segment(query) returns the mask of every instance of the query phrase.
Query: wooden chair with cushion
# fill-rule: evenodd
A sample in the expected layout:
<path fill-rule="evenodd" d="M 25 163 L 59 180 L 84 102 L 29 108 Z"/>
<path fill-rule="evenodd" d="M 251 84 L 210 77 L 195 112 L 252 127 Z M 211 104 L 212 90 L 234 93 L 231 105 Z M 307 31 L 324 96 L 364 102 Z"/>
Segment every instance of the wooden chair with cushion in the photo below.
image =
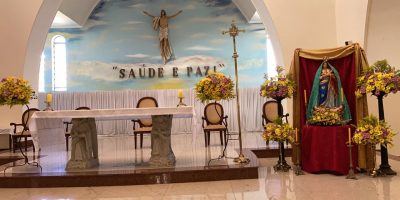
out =
<path fill-rule="evenodd" d="M 143 134 L 150 134 L 152 130 L 152 120 L 150 119 L 141 119 L 137 120 L 132 120 L 133 124 L 133 131 L 134 135 L 135 149 L 137 148 L 137 136 L 139 133 L 140 137 L 140 148 L 142 148 L 143 144 Z M 158 104 L 156 99 L 152 97 L 142 97 L 138 102 L 136 107 L 139 108 L 158 107 Z M 138 127 L 135 125 L 138 124 Z"/>
<path fill-rule="evenodd" d="M 72 126 L 72 122 L 71 121 L 69 122 L 64 122 L 65 132 L 66 148 L 67 152 L 69 149 L 69 139 L 71 135 L 70 134 L 70 130 L 71 130 L 70 126 Z M 90 108 L 88 107 L 79 107 L 74 110 L 90 110 Z"/>
<path fill-rule="evenodd" d="M 29 121 L 34 112 L 39 111 L 41 111 L 39 109 L 35 108 L 31 108 L 23 112 L 22 117 L 21 123 L 10 123 L 10 126 L 13 126 L 13 133 L 11 136 L 11 144 L 13 152 L 15 152 L 16 148 L 19 148 L 21 144 L 21 138 L 24 138 L 24 143 L 25 151 L 27 151 L 28 141 L 28 137 L 31 137 L 31 134 L 28 127 Z M 20 131 L 19 132 L 18 127 L 21 127 L 22 130 Z M 33 144 L 33 151 L 35 151 L 35 148 Z"/>
<path fill-rule="evenodd" d="M 262 123 L 264 130 L 265 128 L 265 126 L 269 123 L 271 123 L 279 117 L 278 112 L 278 105 L 277 101 L 273 100 L 270 100 L 264 103 L 262 111 L 263 111 L 262 116 Z M 286 124 L 288 121 L 287 117 L 290 115 L 288 114 L 281 116 L 286 118 Z M 269 141 L 267 139 L 266 143 L 267 147 L 269 145 Z M 282 112 L 283 114 L 283 109 Z"/>
<path fill-rule="evenodd" d="M 203 122 L 202 125 L 204 132 L 205 141 L 205 145 L 206 147 L 210 145 L 210 134 L 213 130 L 220 133 L 220 141 L 221 145 L 223 145 L 226 137 L 227 131 L 227 120 L 228 116 L 224 115 L 224 110 L 222 105 L 216 102 L 214 102 L 206 105 L 204 109 L 204 115 L 202 118 Z"/>

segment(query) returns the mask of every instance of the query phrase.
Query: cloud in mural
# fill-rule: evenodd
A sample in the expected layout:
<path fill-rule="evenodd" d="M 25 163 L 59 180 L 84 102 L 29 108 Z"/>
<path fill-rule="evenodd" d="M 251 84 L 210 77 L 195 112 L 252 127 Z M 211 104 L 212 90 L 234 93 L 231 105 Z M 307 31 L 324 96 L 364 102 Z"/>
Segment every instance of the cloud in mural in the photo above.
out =
<path fill-rule="evenodd" d="M 95 27 L 107 25 L 107 22 L 99 20 L 88 20 L 85 25 L 82 29 L 83 30 L 87 30 L 91 29 Z"/>
<path fill-rule="evenodd" d="M 209 23 L 210 21 L 215 22 L 220 22 L 224 23 L 229 22 L 233 20 L 237 21 L 237 16 L 233 15 L 221 15 L 219 16 L 211 16 L 199 17 L 195 17 L 191 19 L 192 22 L 201 23 Z"/>
<path fill-rule="evenodd" d="M 174 60 L 170 62 L 165 65 L 167 67 L 182 67 L 182 66 L 186 68 L 188 66 L 219 66 L 217 65 L 226 63 L 224 59 L 208 56 L 200 55 L 196 55 L 194 56 L 190 56 L 184 57 Z"/>
<path fill-rule="evenodd" d="M 182 9 L 184 10 L 192 10 L 196 9 L 196 6 L 194 4 L 191 4 L 187 5 L 187 6 Z"/>
<path fill-rule="evenodd" d="M 94 80 L 113 81 L 120 81 L 117 77 L 118 74 L 112 69 L 112 66 L 118 65 L 115 63 L 108 63 L 97 61 L 82 61 L 80 62 L 76 62 L 68 63 L 68 76 L 73 77 L 75 77 L 84 76 Z M 116 75 L 115 76 L 109 75 L 115 73 Z"/>
<path fill-rule="evenodd" d="M 251 75 L 245 74 L 239 74 L 238 76 L 239 84 L 240 88 L 242 84 L 243 85 L 250 84 L 255 84 L 256 81 L 260 82 L 256 85 L 261 85 L 263 81 L 263 79 L 255 78 L 256 77 Z M 263 76 L 262 74 L 261 77 Z"/>
<path fill-rule="evenodd" d="M 206 5 L 212 7 L 221 7 L 219 6 L 223 7 L 231 4 L 233 2 L 230 0 L 203 0 Z"/>
<path fill-rule="evenodd" d="M 160 59 L 161 61 L 162 57 L 160 56 L 153 56 L 149 59 Z"/>
<path fill-rule="evenodd" d="M 224 39 L 213 39 L 208 41 L 210 42 L 208 43 L 215 44 L 222 44 L 226 42 L 226 40 Z"/>
<path fill-rule="evenodd" d="M 201 33 L 195 33 L 190 36 L 192 38 L 203 38 L 208 36 L 208 34 L 207 33 L 203 33 L 199 32 Z"/>
<path fill-rule="evenodd" d="M 127 24 L 131 25 L 142 24 L 145 22 L 139 21 L 128 21 Z"/>
<path fill-rule="evenodd" d="M 239 60 L 238 65 L 238 69 L 239 71 L 244 70 L 255 69 L 263 67 L 263 59 L 259 58 L 261 59 L 254 58 L 252 59 L 250 59 L 242 61 Z"/>
<path fill-rule="evenodd" d="M 219 49 L 210 47 L 198 45 L 197 45 L 190 47 L 186 48 L 187 50 L 202 51 L 216 51 L 221 49 Z"/>
<path fill-rule="evenodd" d="M 135 58 L 144 58 L 149 57 L 149 55 L 143 54 L 129 54 L 131 55 L 126 55 L 126 57 Z"/>
<path fill-rule="evenodd" d="M 158 41 L 158 38 L 154 35 L 144 35 L 140 37 L 147 40 L 153 40 L 157 39 Z"/>
<path fill-rule="evenodd" d="M 145 6 L 145 5 L 141 3 L 139 3 L 131 5 L 128 7 L 133 8 L 137 8 L 141 9 L 147 6 Z"/>

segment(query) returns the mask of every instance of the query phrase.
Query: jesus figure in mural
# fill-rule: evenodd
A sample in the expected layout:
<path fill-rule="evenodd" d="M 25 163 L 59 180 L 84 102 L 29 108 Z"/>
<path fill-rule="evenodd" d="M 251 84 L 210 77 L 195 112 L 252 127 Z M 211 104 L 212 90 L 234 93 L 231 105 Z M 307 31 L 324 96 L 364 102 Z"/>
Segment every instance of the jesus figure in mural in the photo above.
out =
<path fill-rule="evenodd" d="M 153 27 L 155 30 L 159 29 L 159 36 L 160 50 L 161 56 L 163 59 L 165 65 L 171 58 L 172 56 L 172 50 L 168 37 L 168 20 L 178 15 L 183 11 L 181 10 L 179 11 L 173 15 L 169 16 L 168 17 L 165 10 L 161 10 L 161 12 L 160 16 L 154 16 L 145 11 L 143 11 L 143 13 L 153 18 L 152 23 L 153 23 Z"/>

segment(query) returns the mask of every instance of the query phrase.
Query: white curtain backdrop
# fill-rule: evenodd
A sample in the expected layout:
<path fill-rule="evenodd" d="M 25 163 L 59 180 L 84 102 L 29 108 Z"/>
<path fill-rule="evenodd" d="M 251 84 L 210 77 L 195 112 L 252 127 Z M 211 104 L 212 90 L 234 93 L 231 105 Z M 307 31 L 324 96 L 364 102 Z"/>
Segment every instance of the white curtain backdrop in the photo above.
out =
<path fill-rule="evenodd" d="M 86 106 L 92 109 L 132 108 L 135 108 L 139 99 L 146 96 L 154 97 L 158 102 L 159 107 L 176 107 L 179 101 L 177 97 L 179 90 L 131 90 L 109 91 L 83 92 L 57 92 L 53 93 L 52 109 L 57 110 L 73 110 L 78 107 Z M 242 130 L 247 132 L 263 130 L 262 123 L 262 106 L 267 99 L 259 95 L 259 88 L 240 88 L 240 95 L 241 123 Z M 98 134 L 108 135 L 131 134 L 133 122 L 125 120 L 117 121 L 96 121 Z M 203 130 L 200 129 L 205 105 L 195 99 L 195 94 L 193 89 L 184 89 L 183 92 L 185 97 L 183 101 L 186 104 L 195 107 L 198 126 L 198 133 Z M 228 115 L 228 127 L 230 132 L 237 132 L 238 128 L 237 119 L 236 98 L 231 100 L 219 102 L 224 106 L 225 115 Z M 191 132 L 191 119 L 174 119 L 173 124 L 172 133 L 186 133 Z M 46 93 L 39 93 L 38 97 L 39 101 L 39 109 L 43 110 L 45 107 L 44 102 L 46 98 Z"/>

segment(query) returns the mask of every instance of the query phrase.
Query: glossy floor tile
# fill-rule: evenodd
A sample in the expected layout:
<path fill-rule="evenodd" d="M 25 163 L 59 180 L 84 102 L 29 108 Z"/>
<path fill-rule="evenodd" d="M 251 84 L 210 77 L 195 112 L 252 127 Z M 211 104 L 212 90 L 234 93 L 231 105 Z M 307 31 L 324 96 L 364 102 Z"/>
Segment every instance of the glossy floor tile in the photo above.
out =
<path fill-rule="evenodd" d="M 151 157 L 150 139 L 149 135 L 144 137 L 144 141 L 143 148 L 134 148 L 134 136 L 98 136 L 98 144 L 100 166 L 95 168 L 82 171 L 101 171 L 143 169 L 150 168 L 147 163 Z M 208 165 L 210 159 L 217 158 L 222 154 L 224 147 L 220 145 L 219 134 L 213 134 L 211 140 L 211 145 L 207 149 L 204 145 L 204 139 L 202 134 L 195 137 L 190 134 L 178 134 L 172 136 L 172 146 L 176 159 L 176 163 L 175 168 L 194 167 L 198 166 L 202 167 Z M 71 152 L 66 150 L 64 139 L 56 143 L 48 146 L 42 147 L 41 151 L 34 154 L 32 151 L 27 152 L 31 161 L 37 161 L 42 166 L 43 172 L 65 172 L 65 167 Z M 265 147 L 265 142 L 261 140 L 261 133 L 257 132 L 253 132 L 244 134 L 243 145 L 244 148 L 260 148 Z M 237 157 L 237 150 L 239 147 L 237 140 L 231 140 L 226 149 L 226 155 L 229 157 Z M 217 162 L 210 162 L 211 165 L 223 165 L 234 164 L 232 158 Z M 24 169 L 20 169 L 14 168 L 5 172 L 8 173 L 24 173 Z M 0 155 L 9 156 L 15 156 L 20 155 L 18 152 L 14 153 L 6 152 Z M 277 144 L 270 144 L 273 146 Z"/>
<path fill-rule="evenodd" d="M 156 200 L 160 199 L 181 200 L 223 199 L 242 200 L 286 200 L 356 200 L 360 199 L 373 200 L 395 200 L 400 199 L 400 176 L 382 177 L 373 178 L 362 174 L 357 174 L 358 180 L 349 180 L 342 176 L 337 176 L 329 174 L 308 174 L 301 176 L 296 176 L 292 170 L 288 172 L 274 172 L 273 167 L 278 158 L 269 158 L 267 159 L 259 159 L 259 178 L 255 179 L 224 181 L 188 183 L 146 185 L 97 187 L 55 188 L 0 189 L 1 199 L 85 199 L 114 200 L 118 199 L 129 200 Z M 124 168 L 135 167 L 141 162 L 148 160 L 149 144 L 146 140 L 143 150 L 133 150 L 127 151 L 123 148 L 130 146 L 129 138 L 121 137 L 103 137 L 99 139 L 101 152 L 100 157 L 102 163 L 98 170 L 110 169 L 119 167 Z M 184 166 L 195 164 L 204 165 L 208 158 L 218 156 L 222 149 L 218 144 L 218 137 L 213 138 L 214 144 L 209 148 L 205 148 L 201 138 L 197 138 L 193 144 L 191 135 L 173 135 L 173 141 L 174 149 L 179 165 Z M 52 147 L 60 150 L 56 153 L 47 155 L 41 158 L 41 164 L 49 164 L 45 170 L 63 170 L 68 155 L 65 151 L 65 146 Z M 254 148 L 263 147 L 265 143 L 259 140 L 257 133 L 245 133 L 245 148 Z M 393 170 L 400 172 L 400 161 L 390 160 Z M 233 156 L 237 155 L 234 149 L 237 148 L 237 144 L 233 143 L 228 148 L 228 154 Z"/>

